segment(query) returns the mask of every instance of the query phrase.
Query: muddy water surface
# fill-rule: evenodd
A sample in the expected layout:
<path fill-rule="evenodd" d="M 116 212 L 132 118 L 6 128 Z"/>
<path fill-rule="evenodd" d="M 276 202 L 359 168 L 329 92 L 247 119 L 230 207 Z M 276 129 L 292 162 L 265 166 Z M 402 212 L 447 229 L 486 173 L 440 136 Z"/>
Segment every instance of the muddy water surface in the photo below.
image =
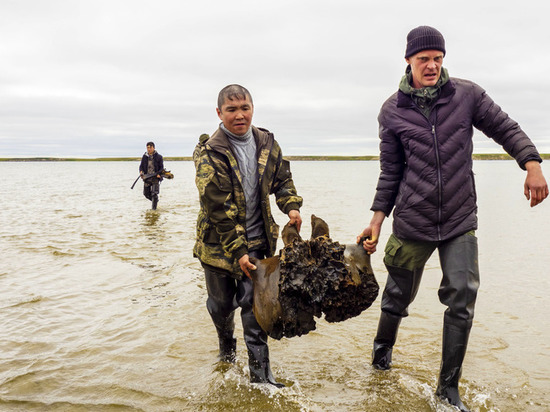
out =
<path fill-rule="evenodd" d="M 4 256 L 0 265 L 0 411 L 222 411 L 226 410 L 343 411 L 452 411 L 434 398 L 439 363 L 443 308 L 436 297 L 440 276 L 437 255 L 428 262 L 419 295 L 411 307 L 411 316 L 403 321 L 395 350 L 393 370 L 376 373 L 368 364 L 379 313 L 380 298 L 360 316 L 334 325 L 319 319 L 317 329 L 305 336 L 269 342 L 274 375 L 289 387 L 278 391 L 249 383 L 241 324 L 237 320 L 238 360 L 234 367 L 216 363 L 217 338 L 205 307 L 206 294 L 200 266 L 191 254 L 198 205 L 192 162 L 165 162 L 176 178 L 162 183 L 159 210 L 149 211 L 150 204 L 141 194 L 141 182 L 130 191 L 138 166 L 135 162 L 34 162 L 28 163 L 0 163 L 1 174 L 17 176 L 16 184 L 2 187 L 0 239 Z M 474 163 L 478 187 L 480 227 L 479 232 L 481 285 L 474 324 L 460 387 L 465 403 L 476 411 L 546 411 L 550 409 L 550 253 L 550 203 L 530 209 L 522 194 L 524 174 L 512 161 L 479 161 Z M 329 222 L 332 238 L 349 244 L 370 220 L 370 207 L 378 172 L 378 162 L 293 162 L 292 169 L 299 192 L 305 198 L 303 234 L 310 235 L 309 217 L 312 212 Z M 383 288 L 386 276 L 380 251 L 371 258 L 379 285 Z M 391 226 L 388 220 L 384 225 L 382 243 L 388 238 Z M 281 226 L 287 221 L 280 213 L 275 216 Z M 546 176 L 550 178 L 550 169 L 543 163 Z"/>

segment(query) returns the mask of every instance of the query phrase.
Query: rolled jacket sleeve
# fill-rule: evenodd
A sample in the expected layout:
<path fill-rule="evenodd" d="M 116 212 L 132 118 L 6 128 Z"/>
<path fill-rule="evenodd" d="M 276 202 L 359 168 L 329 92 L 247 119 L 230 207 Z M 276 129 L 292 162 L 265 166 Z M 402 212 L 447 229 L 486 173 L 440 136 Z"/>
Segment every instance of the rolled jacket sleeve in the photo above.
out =
<path fill-rule="evenodd" d="M 292 210 L 299 210 L 303 203 L 302 197 L 298 196 L 292 177 L 290 169 L 290 162 L 287 160 L 282 158 L 282 153 L 278 160 L 278 168 L 275 179 L 273 183 L 273 188 L 272 192 L 275 196 L 278 208 L 284 213 L 287 214 Z"/>

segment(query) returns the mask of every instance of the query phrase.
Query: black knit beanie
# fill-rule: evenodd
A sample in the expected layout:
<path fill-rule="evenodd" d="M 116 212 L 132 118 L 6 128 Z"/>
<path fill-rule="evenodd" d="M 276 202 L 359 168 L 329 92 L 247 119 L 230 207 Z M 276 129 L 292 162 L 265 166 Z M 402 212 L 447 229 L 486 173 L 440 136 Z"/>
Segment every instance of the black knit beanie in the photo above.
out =
<path fill-rule="evenodd" d="M 445 41 L 442 34 L 437 30 L 429 26 L 419 26 L 419 27 L 412 29 L 407 36 L 407 44 L 405 58 L 407 58 L 423 50 L 439 50 L 446 54 L 445 45 Z"/>

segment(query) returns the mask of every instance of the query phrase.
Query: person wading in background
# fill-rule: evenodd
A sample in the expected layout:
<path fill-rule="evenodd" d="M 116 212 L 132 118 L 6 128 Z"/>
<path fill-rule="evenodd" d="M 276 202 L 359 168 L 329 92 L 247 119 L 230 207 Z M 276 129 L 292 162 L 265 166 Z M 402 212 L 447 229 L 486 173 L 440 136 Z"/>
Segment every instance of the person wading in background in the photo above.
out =
<path fill-rule="evenodd" d="M 279 387 L 285 386 L 276 382 L 271 372 L 266 332 L 261 329 L 253 313 L 253 285 L 248 271 L 256 268 L 250 261 L 251 257 L 261 259 L 275 254 L 279 228 L 271 215 L 269 194 L 274 194 L 278 208 L 289 217 L 290 223 L 300 230 L 302 222 L 299 210 L 302 204 L 302 198 L 298 196 L 291 175 L 289 162 L 283 159 L 281 149 L 271 132 L 251 125 L 254 108 L 250 91 L 239 85 L 229 85 L 220 91 L 216 110 L 221 123 L 216 132 L 210 137 L 202 135 L 194 154 L 196 169 L 196 180 L 200 201 L 194 256 L 199 259 L 204 269 L 208 296 L 206 305 L 217 331 L 219 343 L 219 356 L 222 361 L 235 362 L 237 340 L 233 337 L 235 308 L 240 307 L 245 343 L 248 350 L 250 382 L 267 383 Z"/>
<path fill-rule="evenodd" d="M 144 179 L 144 186 L 143 193 L 146 198 L 152 201 L 152 209 L 156 210 L 159 198 L 160 186 L 162 179 L 161 173 L 164 171 L 163 157 L 155 149 L 155 144 L 149 141 L 146 145 L 146 151 L 143 156 L 139 168 L 139 172 L 143 179 L 145 175 L 150 175 L 156 173 L 156 175 Z"/>
<path fill-rule="evenodd" d="M 369 225 L 357 238 L 358 243 L 363 236 L 370 237 L 362 244 L 368 253 L 375 253 L 383 220 L 393 211 L 393 231 L 386 245 L 384 261 L 388 276 L 381 304 L 381 314 L 372 354 L 372 364 L 376 369 L 390 369 L 392 352 L 401 320 L 408 315 L 408 308 L 417 293 L 425 263 L 437 248 L 443 275 L 438 294 L 440 300 L 446 307 L 443 325 L 442 359 L 436 395 L 465 411 L 466 407 L 460 399 L 458 385 L 473 319 L 479 280 L 477 239 L 474 232 L 477 228 L 477 210 L 472 158 L 473 148 L 473 127 L 477 128 L 501 145 L 527 174 L 523 190 L 532 208 L 548 197 L 548 187 L 540 166 L 541 158 L 534 145 L 516 122 L 509 118 L 481 87 L 471 81 L 450 77 L 442 65 L 446 50 L 443 35 L 433 27 L 421 26 L 409 31 L 405 59 L 408 64 L 398 90 L 383 104 L 378 118 L 380 137 L 380 174 L 372 207 L 374 214 Z"/>

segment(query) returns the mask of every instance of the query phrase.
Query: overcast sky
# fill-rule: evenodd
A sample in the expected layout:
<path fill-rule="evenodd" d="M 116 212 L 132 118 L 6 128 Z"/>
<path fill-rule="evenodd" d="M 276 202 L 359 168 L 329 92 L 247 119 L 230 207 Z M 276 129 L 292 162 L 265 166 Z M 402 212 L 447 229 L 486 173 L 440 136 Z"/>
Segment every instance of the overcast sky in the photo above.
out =
<path fill-rule="evenodd" d="M 526 131 L 541 152 L 550 152 L 550 31 L 548 21 L 549 4 L 543 1 L 464 0 L 431 2 L 378 0 L 271 0 L 222 1 L 218 0 L 41 0 L 0 0 L 0 157 L 37 156 L 109 157 L 142 155 L 147 141 L 152 139 L 163 156 L 190 156 L 200 133 L 213 133 L 220 122 L 215 112 L 217 94 L 226 84 L 239 83 L 251 90 L 255 106 L 254 124 L 272 130 L 286 155 L 369 155 L 378 153 L 377 115 L 383 101 L 395 91 L 406 66 L 404 56 L 407 32 L 418 25 L 431 25 L 441 30 L 446 40 L 447 55 L 443 63 L 451 75 L 476 81 Z M 477 132 L 475 139 L 475 152 L 501 152 L 500 146 Z"/>

